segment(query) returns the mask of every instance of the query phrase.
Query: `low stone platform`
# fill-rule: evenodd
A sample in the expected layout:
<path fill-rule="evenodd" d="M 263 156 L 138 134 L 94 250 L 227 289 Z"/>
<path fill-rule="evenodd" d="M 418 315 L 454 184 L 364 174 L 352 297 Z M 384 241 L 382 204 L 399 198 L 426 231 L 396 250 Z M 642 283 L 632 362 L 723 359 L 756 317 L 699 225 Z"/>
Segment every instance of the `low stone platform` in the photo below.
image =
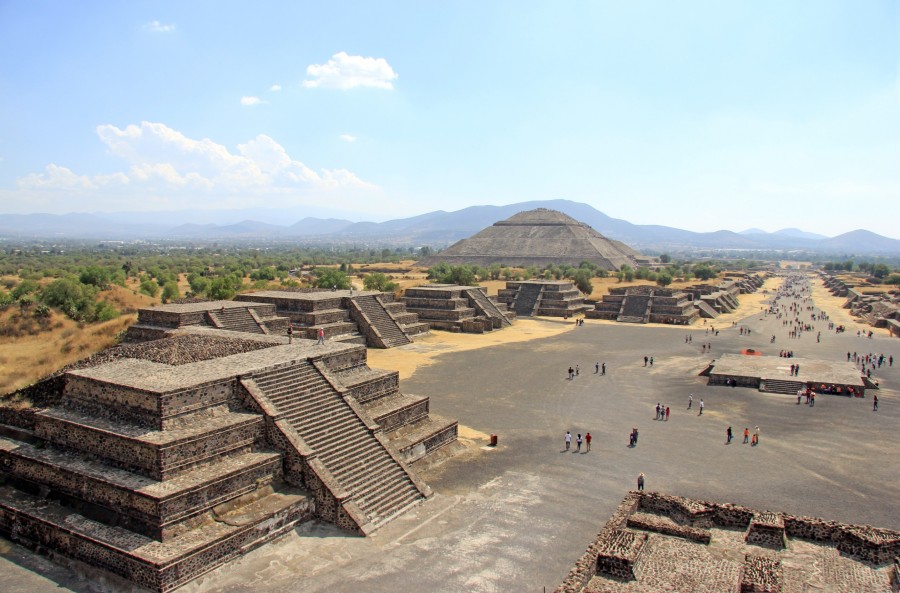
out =
<path fill-rule="evenodd" d="M 758 388 L 762 391 L 768 391 L 795 394 L 798 388 L 809 386 L 815 391 L 822 386 L 840 386 L 845 395 L 849 395 L 847 388 L 851 386 L 858 395 L 864 394 L 866 387 L 859 369 L 852 363 L 803 358 L 787 358 L 776 356 L 753 356 L 737 354 L 724 354 L 714 362 L 709 372 L 709 384 L 724 384 L 728 381 L 733 381 L 736 385 Z M 795 376 L 790 374 L 791 365 L 800 365 L 800 372 Z M 788 384 L 787 388 L 782 390 L 773 387 L 784 385 Z"/>
<path fill-rule="evenodd" d="M 889 593 L 900 547 L 900 533 L 863 526 L 844 525 L 808 517 L 794 517 L 732 505 L 693 500 L 650 492 L 631 492 L 571 571 L 556 593 L 661 593 L 665 592 L 718 593 L 725 591 L 747 593 L 800 593 L 813 590 L 828 593 L 856 592 Z M 786 547 L 773 546 L 770 535 L 776 530 L 790 539 Z M 710 523 L 710 529 L 700 529 L 690 523 L 695 520 Z M 865 533 L 866 545 L 860 545 L 856 537 Z"/>

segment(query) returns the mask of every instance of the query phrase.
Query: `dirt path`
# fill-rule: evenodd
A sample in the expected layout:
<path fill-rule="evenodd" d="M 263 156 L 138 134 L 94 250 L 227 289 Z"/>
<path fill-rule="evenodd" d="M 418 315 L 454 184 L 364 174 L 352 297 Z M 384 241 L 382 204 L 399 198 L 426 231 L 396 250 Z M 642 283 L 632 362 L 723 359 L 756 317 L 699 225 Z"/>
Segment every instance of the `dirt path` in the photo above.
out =
<path fill-rule="evenodd" d="M 844 309 L 843 304 L 847 301 L 846 297 L 833 296 L 824 285 L 823 281 L 819 277 L 810 279 L 812 297 L 816 306 L 829 315 L 830 321 L 838 325 L 844 325 L 849 333 L 854 333 L 858 330 L 866 332 L 871 331 L 876 335 L 889 337 L 891 332 L 886 328 L 877 328 L 863 322 L 851 315 L 849 309 Z"/>
<path fill-rule="evenodd" d="M 368 362 L 370 367 L 398 371 L 401 381 L 412 376 L 418 368 L 433 364 L 438 355 L 453 352 L 466 351 L 500 345 L 533 340 L 557 335 L 575 328 L 573 321 L 558 320 L 550 318 L 526 318 L 517 318 L 512 326 L 484 334 L 453 333 L 435 330 L 424 336 L 417 338 L 412 344 L 390 349 L 368 349 Z"/>

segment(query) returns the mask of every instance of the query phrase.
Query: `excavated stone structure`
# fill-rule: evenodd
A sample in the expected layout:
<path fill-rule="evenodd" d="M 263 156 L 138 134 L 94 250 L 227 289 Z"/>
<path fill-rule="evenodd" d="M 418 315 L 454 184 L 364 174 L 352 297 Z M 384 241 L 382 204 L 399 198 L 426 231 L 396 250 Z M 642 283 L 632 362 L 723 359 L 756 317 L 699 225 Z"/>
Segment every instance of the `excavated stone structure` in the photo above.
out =
<path fill-rule="evenodd" d="M 797 375 L 792 375 L 785 363 L 785 359 L 778 356 L 748 356 L 730 353 L 721 355 L 702 373 L 709 377 L 709 385 L 729 385 L 755 388 L 762 392 L 796 395 L 799 389 L 804 391 L 808 388 L 818 393 L 850 396 L 851 392 L 858 397 L 864 396 L 866 388 L 874 386 L 853 363 L 796 357 L 790 359 L 790 363 L 799 365 L 801 369 Z"/>
<path fill-rule="evenodd" d="M 813 589 L 827 591 L 895 591 L 900 549 L 900 533 L 874 527 L 842 524 L 815 518 L 790 515 L 643 491 L 628 494 L 585 553 L 575 564 L 555 593 L 625 593 L 639 591 L 690 591 L 694 593 L 718 593 L 725 590 L 746 593 L 776 593 Z"/>
<path fill-rule="evenodd" d="M 634 268 L 644 265 L 650 265 L 650 260 L 622 242 L 609 239 L 586 224 L 580 222 L 561 212 L 540 208 L 535 210 L 520 212 L 504 221 L 500 221 L 468 238 L 458 242 L 437 254 L 423 259 L 417 265 L 423 267 L 430 267 L 440 263 L 476 265 L 487 267 L 494 264 L 524 267 L 568 264 L 578 266 L 585 261 L 593 263 L 609 271 L 619 270 L 624 264 Z"/>
<path fill-rule="evenodd" d="M 456 423 L 428 416 L 428 399 L 399 393 L 397 374 L 368 368 L 365 346 L 332 342 L 321 345 L 309 340 L 243 333 L 244 339 L 227 338 L 217 330 L 187 327 L 166 338 L 111 349 L 31 388 L 32 399 L 45 405 L 3 418 L 17 427 L 0 425 L 0 531 L 27 547 L 65 556 L 109 571 L 152 591 L 169 591 L 315 517 L 365 535 L 432 494 L 407 464 L 456 441 Z"/>
<path fill-rule="evenodd" d="M 722 280 L 719 284 L 714 285 L 706 284 L 700 284 L 681 289 L 684 293 L 689 293 L 699 309 L 701 317 L 714 318 L 720 314 L 730 313 L 739 307 L 738 298 L 742 291 L 741 284 L 731 278 Z"/>
<path fill-rule="evenodd" d="M 516 314 L 505 305 L 497 303 L 495 298 L 487 297 L 486 288 L 445 284 L 434 284 L 407 289 L 402 300 L 408 311 L 417 315 L 419 319 L 426 321 L 434 329 L 441 329 L 454 332 L 481 333 L 509 326 Z"/>
<path fill-rule="evenodd" d="M 688 325 L 699 319 L 700 313 L 688 294 L 682 291 L 649 286 L 635 286 L 623 288 L 613 288 L 597 302 L 594 309 L 586 312 L 585 316 L 589 318 L 613 320 L 634 323 L 663 323 L 681 325 Z"/>
<path fill-rule="evenodd" d="M 582 293 L 571 282 L 565 281 L 511 281 L 506 283 L 506 288 L 498 290 L 498 300 L 503 303 L 518 316 L 544 316 L 567 317 L 579 314 L 588 310 L 592 307 L 585 303 Z"/>
<path fill-rule="evenodd" d="M 207 327 L 221 330 L 257 334 L 284 334 L 290 321 L 287 317 L 278 316 L 275 308 L 272 304 L 253 302 L 239 302 L 222 300 L 169 304 L 139 310 L 137 323 L 129 327 L 125 339 L 130 342 L 139 342 L 165 337 L 173 331 L 183 327 Z"/>
<path fill-rule="evenodd" d="M 420 322 L 416 313 L 407 312 L 403 303 L 396 301 L 393 294 L 374 291 L 299 289 L 280 291 L 262 291 L 238 295 L 235 301 L 265 303 L 274 306 L 278 315 L 285 317 L 293 323 L 295 335 L 315 339 L 319 331 L 324 331 L 325 339 L 366 344 L 371 347 L 388 348 L 409 344 L 414 336 L 429 331 L 429 324 Z"/>

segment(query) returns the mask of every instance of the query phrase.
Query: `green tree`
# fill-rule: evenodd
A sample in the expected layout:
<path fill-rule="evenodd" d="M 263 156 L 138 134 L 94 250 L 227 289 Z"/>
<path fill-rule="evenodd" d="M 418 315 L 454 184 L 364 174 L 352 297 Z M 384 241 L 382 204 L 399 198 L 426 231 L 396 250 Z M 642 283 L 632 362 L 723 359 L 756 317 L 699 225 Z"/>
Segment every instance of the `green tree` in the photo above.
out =
<path fill-rule="evenodd" d="M 692 274 L 697 278 L 701 280 L 706 281 L 717 276 L 718 272 L 708 264 L 704 263 L 696 264 L 692 269 Z"/>
<path fill-rule="evenodd" d="M 318 288 L 326 288 L 349 289 L 351 285 L 349 278 L 346 273 L 334 268 L 326 268 L 317 270 L 315 283 Z"/>
<path fill-rule="evenodd" d="M 665 287 L 672 283 L 674 277 L 668 272 L 662 272 L 657 275 L 656 281 L 657 285 L 662 286 L 660 287 Z"/>
<path fill-rule="evenodd" d="M 145 278 L 145 279 L 141 281 L 139 288 L 139 292 L 148 296 L 152 297 L 156 297 L 159 293 L 159 286 L 156 281 L 149 278 Z"/>
<path fill-rule="evenodd" d="M 872 275 L 878 278 L 882 279 L 890 274 L 890 268 L 886 264 L 880 263 L 878 264 L 874 264 L 871 271 Z"/>
<path fill-rule="evenodd" d="M 665 254 L 661 254 L 659 258 L 660 262 L 668 264 L 671 260 L 671 256 L 668 254 L 663 253 Z"/>
<path fill-rule="evenodd" d="M 19 300 L 25 295 L 36 293 L 40 289 L 40 285 L 34 280 L 27 279 L 21 281 L 11 292 L 12 299 Z"/>
<path fill-rule="evenodd" d="M 167 302 L 180 298 L 180 293 L 177 282 L 170 280 L 163 285 L 162 292 L 162 301 Z"/>
<path fill-rule="evenodd" d="M 209 283 L 206 290 L 206 296 L 212 300 L 231 300 L 236 293 L 232 282 L 226 277 L 220 277 L 216 278 L 213 278 Z"/>
<path fill-rule="evenodd" d="M 110 286 L 111 280 L 113 275 L 111 270 L 98 266 L 88 266 L 82 270 L 79 276 L 79 281 L 83 284 L 92 285 L 102 290 L 108 290 Z"/>
<path fill-rule="evenodd" d="M 584 268 L 580 268 L 574 273 L 573 278 L 575 285 L 580 291 L 586 295 L 590 295 L 593 291 L 593 286 L 591 280 L 593 275 L 590 269 Z"/>
<path fill-rule="evenodd" d="M 397 289 L 398 285 L 390 280 L 390 279 L 386 274 L 378 272 L 368 274 L 363 277 L 363 285 L 366 290 L 372 290 L 384 292 L 392 292 Z"/>

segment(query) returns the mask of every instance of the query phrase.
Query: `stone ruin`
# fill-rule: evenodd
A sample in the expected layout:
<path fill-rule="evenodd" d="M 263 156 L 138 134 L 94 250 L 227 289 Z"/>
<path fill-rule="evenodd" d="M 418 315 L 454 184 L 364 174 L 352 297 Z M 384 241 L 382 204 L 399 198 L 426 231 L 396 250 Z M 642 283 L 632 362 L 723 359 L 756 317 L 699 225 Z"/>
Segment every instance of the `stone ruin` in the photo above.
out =
<path fill-rule="evenodd" d="M 498 291 L 498 301 L 505 304 L 508 309 L 514 311 L 517 316 L 538 316 L 569 317 L 588 311 L 592 307 L 585 303 L 582 293 L 570 281 L 508 281 L 505 288 Z"/>
<path fill-rule="evenodd" d="M 613 320 L 634 323 L 663 323 L 681 325 L 689 325 L 700 318 L 701 312 L 695 305 L 689 294 L 677 289 L 669 289 L 650 286 L 635 286 L 622 288 L 611 288 L 608 294 L 602 296 L 602 300 L 596 303 L 595 308 L 586 312 L 585 316 L 589 318 Z"/>
<path fill-rule="evenodd" d="M 188 327 L 202 327 L 231 332 L 285 336 L 289 324 L 293 324 L 294 337 L 316 339 L 320 329 L 329 341 L 364 344 L 375 348 L 387 348 L 409 344 L 414 336 L 429 331 L 429 324 L 420 322 L 415 314 L 407 312 L 402 302 L 396 302 L 393 294 L 370 291 L 298 289 L 279 291 L 262 291 L 238 295 L 234 301 L 208 301 L 169 304 L 142 309 L 138 312 L 138 321 L 128 329 L 126 340 L 137 341 L 160 338 L 179 328 Z"/>
<path fill-rule="evenodd" d="M 354 533 L 366 535 L 432 494 L 411 467 L 455 444 L 457 423 L 430 415 L 428 398 L 399 392 L 398 373 L 368 368 L 365 346 L 332 341 L 318 346 L 314 341 L 246 332 L 227 335 L 221 330 L 189 325 L 156 340 L 119 346 L 86 360 L 25 390 L 32 407 L 3 406 L 0 440 L 0 532 L 28 548 L 77 560 L 120 576 L 141 587 L 164 593 L 316 517 Z"/>
<path fill-rule="evenodd" d="M 859 278 L 859 284 L 854 284 L 836 277 L 823 271 L 820 275 L 826 288 L 834 296 L 847 297 L 842 307 L 850 310 L 851 315 L 858 317 L 860 321 L 873 327 L 887 328 L 892 336 L 900 336 L 900 293 L 895 290 L 889 290 L 865 284 L 865 278 Z"/>
<path fill-rule="evenodd" d="M 515 316 L 515 312 L 508 309 L 506 305 L 497 303 L 495 298 L 488 297 L 486 289 L 480 287 L 443 284 L 432 284 L 407 289 L 402 300 L 409 312 L 414 313 L 422 320 L 428 323 L 432 329 L 440 329 L 454 332 L 483 333 L 510 326 Z"/>
<path fill-rule="evenodd" d="M 415 336 L 429 330 L 429 324 L 420 322 L 417 315 L 406 311 L 404 304 L 395 300 L 394 294 L 372 291 L 297 289 L 281 291 L 263 291 L 240 294 L 235 298 L 239 302 L 261 302 L 274 305 L 278 314 L 288 318 L 294 325 L 294 331 L 310 339 L 315 339 L 318 331 L 323 330 L 326 339 L 362 343 L 374 348 L 389 348 L 409 344 Z"/>
<path fill-rule="evenodd" d="M 900 532 L 866 526 L 848 525 L 820 519 L 752 509 L 735 505 L 701 501 L 651 492 L 631 491 L 558 588 L 555 593 L 615 593 L 677 591 L 697 593 L 719 593 L 723 591 L 746 593 L 776 593 L 811 590 L 836 591 L 896 591 L 900 583 Z"/>
<path fill-rule="evenodd" d="M 584 315 L 589 318 L 612 320 L 629 323 L 658 323 L 678 325 L 690 325 L 701 317 L 714 319 L 720 314 L 732 311 L 738 307 L 738 294 L 755 292 L 765 281 L 765 276 L 758 274 L 730 277 L 715 285 L 696 285 L 685 288 L 668 288 L 646 285 L 612 288 Z"/>

